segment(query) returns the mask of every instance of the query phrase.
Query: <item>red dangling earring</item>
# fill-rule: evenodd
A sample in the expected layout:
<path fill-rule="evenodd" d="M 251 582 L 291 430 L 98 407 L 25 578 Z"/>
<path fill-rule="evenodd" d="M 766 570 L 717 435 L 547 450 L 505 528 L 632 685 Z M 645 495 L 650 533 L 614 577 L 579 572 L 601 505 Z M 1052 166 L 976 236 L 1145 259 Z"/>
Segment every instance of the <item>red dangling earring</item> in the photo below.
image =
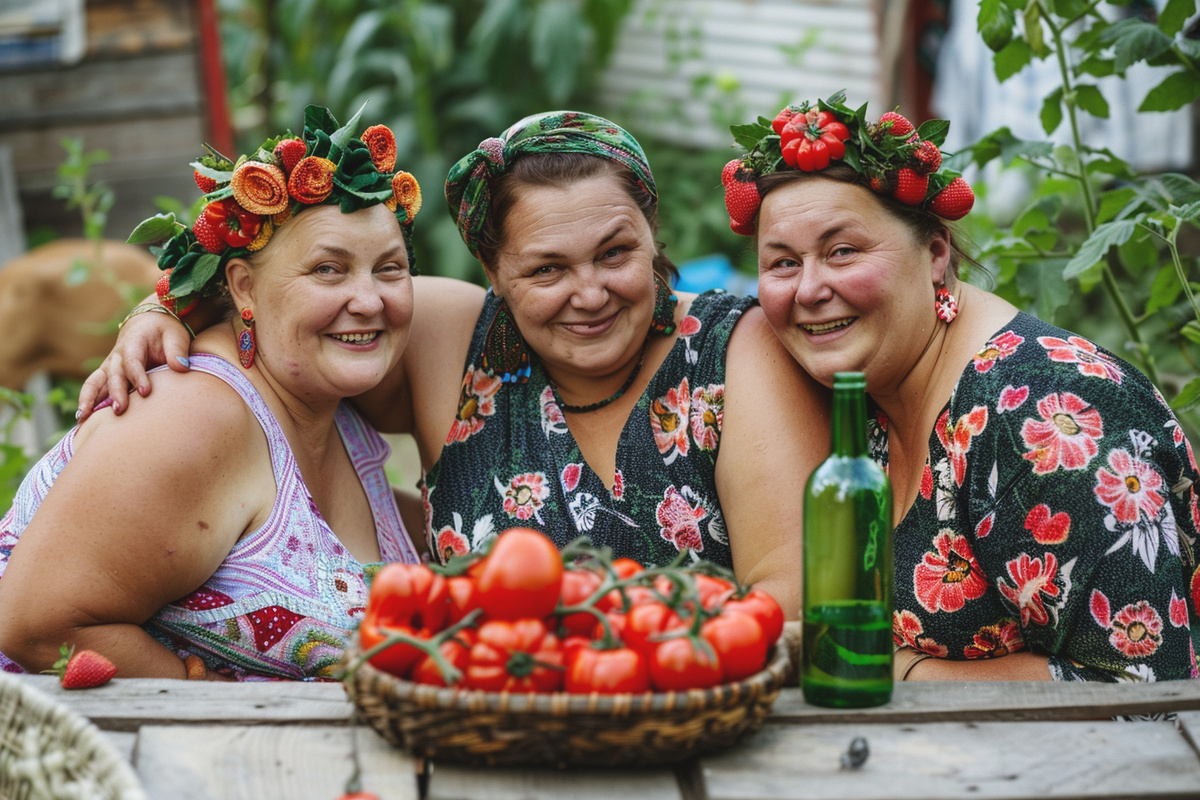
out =
<path fill-rule="evenodd" d="M 256 342 L 254 328 L 254 320 L 252 310 L 248 307 L 241 310 L 241 321 L 244 329 L 238 334 L 238 343 L 239 359 L 243 368 L 248 369 L 252 367 L 256 353 Z"/>
<path fill-rule="evenodd" d="M 936 291 L 935 298 L 935 309 L 937 317 L 942 321 L 948 324 L 952 322 L 956 317 L 958 313 L 957 301 L 943 283 Z"/>

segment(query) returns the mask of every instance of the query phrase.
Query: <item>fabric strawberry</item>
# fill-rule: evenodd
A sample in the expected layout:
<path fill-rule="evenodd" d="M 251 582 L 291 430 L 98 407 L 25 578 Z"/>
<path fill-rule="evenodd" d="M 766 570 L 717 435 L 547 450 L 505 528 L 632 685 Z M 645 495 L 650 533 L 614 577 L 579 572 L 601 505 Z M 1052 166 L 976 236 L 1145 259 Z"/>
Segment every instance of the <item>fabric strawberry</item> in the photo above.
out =
<path fill-rule="evenodd" d="M 274 605 L 246 614 L 253 628 L 256 648 L 261 652 L 265 652 L 281 640 L 303 617 L 281 606 Z"/>
<path fill-rule="evenodd" d="M 64 643 L 60 648 L 60 658 L 47 673 L 58 675 L 63 688 L 68 689 L 94 688 L 107 683 L 117 672 L 116 667 L 104 656 L 92 650 L 82 650 L 76 653 L 73 646 Z"/>
<path fill-rule="evenodd" d="M 942 155 L 938 147 L 929 141 L 921 141 L 913 153 L 915 162 L 913 169 L 920 174 L 925 175 L 931 174 L 940 168 L 942 161 Z"/>
<path fill-rule="evenodd" d="M 965 179 L 959 176 L 933 197 L 929 209 L 935 214 L 945 219 L 953 221 L 963 218 L 971 209 L 975 198 L 972 189 Z"/>
<path fill-rule="evenodd" d="M 303 140 L 295 138 L 281 140 L 274 149 L 274 154 L 279 160 L 284 173 L 289 175 L 297 163 L 304 158 L 307 149 Z"/>
<path fill-rule="evenodd" d="M 198 170 L 194 170 L 194 180 L 199 189 L 205 194 L 210 193 L 216 189 L 217 185 L 217 181 L 210 177 L 201 174 Z"/>
<path fill-rule="evenodd" d="M 882 128 L 887 121 L 892 123 L 888 133 L 897 136 L 906 136 L 914 131 L 915 129 L 911 122 L 901 115 L 895 112 L 886 112 L 880 117 L 879 123 Z"/>
<path fill-rule="evenodd" d="M 893 192 L 893 197 L 903 203 L 914 206 L 923 202 L 928 186 L 928 177 L 906 167 L 897 171 L 896 186 Z"/>
<path fill-rule="evenodd" d="M 204 249 L 210 253 L 219 254 L 225 250 L 227 245 L 211 222 L 206 214 L 201 213 L 194 222 L 192 230 L 198 241 Z"/>

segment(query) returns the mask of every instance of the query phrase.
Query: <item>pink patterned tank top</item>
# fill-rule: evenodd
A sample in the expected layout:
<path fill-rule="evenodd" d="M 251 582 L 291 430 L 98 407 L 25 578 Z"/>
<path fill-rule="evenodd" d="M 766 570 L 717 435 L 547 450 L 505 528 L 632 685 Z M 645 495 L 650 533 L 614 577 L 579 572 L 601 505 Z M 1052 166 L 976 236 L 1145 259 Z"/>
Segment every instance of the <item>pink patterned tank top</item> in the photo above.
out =
<path fill-rule="evenodd" d="M 182 656 L 193 653 L 202 657 L 210 669 L 241 678 L 329 679 L 344 650 L 346 637 L 356 626 L 366 608 L 367 578 L 381 565 L 362 565 L 349 553 L 323 519 L 302 478 L 293 453 L 278 422 L 251 383 L 229 362 L 206 353 L 191 356 L 192 369 L 219 377 L 237 391 L 254 413 L 267 437 L 277 489 L 276 500 L 265 524 L 240 539 L 213 575 L 197 591 L 160 609 L 144 626 L 149 633 Z M 415 563 L 420 560 L 401 520 L 384 469 L 391 448 L 347 403 L 338 407 L 336 424 L 374 515 L 382 561 Z M 19 537 L 73 453 L 74 428 L 27 475 L 16 496 L 13 508 L 0 521 L 0 578 Z M 17 665 L 0 654 L 0 670 L 21 671 Z"/>

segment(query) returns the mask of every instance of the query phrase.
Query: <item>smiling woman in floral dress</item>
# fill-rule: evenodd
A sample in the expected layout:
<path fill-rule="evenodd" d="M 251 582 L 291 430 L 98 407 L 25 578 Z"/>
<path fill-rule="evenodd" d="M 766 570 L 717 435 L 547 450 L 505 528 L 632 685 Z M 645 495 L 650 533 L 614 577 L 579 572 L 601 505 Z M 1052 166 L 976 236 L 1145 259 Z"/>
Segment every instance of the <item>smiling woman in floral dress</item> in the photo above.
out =
<path fill-rule="evenodd" d="M 973 197 L 964 179 L 940 169 L 940 122 L 916 131 L 901 115 L 887 114 L 874 125 L 836 99 L 782 111 L 774 126 L 735 130 L 750 152 L 726 170 L 726 188 L 734 231 L 757 235 L 761 302 L 771 326 L 795 359 L 821 384 L 832 385 L 834 372 L 862 371 L 877 414 L 868 433 L 874 455 L 887 469 L 894 489 L 896 677 L 903 679 L 1161 680 L 1194 677 L 1200 572 L 1197 568 L 1197 466 L 1190 444 L 1160 393 L 1138 370 L 1093 343 L 1032 317 L 992 294 L 956 280 L 961 253 L 948 223 L 968 213 Z"/>

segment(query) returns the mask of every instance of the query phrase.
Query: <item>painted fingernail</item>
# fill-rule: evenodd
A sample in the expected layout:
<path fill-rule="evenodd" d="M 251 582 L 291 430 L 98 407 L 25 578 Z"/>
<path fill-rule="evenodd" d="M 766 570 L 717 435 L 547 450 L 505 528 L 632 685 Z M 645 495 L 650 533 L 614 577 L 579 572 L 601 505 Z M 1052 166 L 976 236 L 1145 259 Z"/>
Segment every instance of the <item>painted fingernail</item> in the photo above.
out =
<path fill-rule="evenodd" d="M 81 409 L 77 409 L 74 416 L 76 420 L 78 420 L 82 417 L 82 413 L 83 413 Z"/>
<path fill-rule="evenodd" d="M 177 356 L 176 359 L 182 366 L 186 368 L 190 368 L 190 359 L 187 357 Z"/>

